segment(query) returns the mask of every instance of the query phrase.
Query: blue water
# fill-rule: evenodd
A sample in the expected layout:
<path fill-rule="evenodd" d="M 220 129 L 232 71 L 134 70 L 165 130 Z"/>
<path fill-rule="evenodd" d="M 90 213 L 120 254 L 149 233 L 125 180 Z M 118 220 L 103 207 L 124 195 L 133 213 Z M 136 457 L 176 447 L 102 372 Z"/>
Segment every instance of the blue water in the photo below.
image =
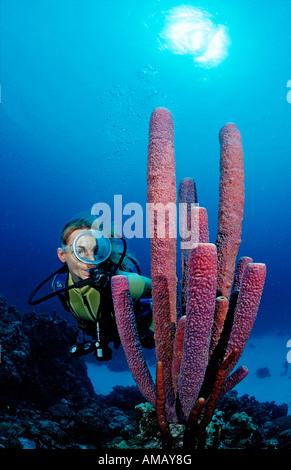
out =
<path fill-rule="evenodd" d="M 122 194 L 124 204 L 134 201 L 144 206 L 146 199 L 146 181 L 148 126 L 151 113 L 156 106 L 167 107 L 174 115 L 177 184 L 185 176 L 192 176 L 197 184 L 199 203 L 207 208 L 211 242 L 216 241 L 219 173 L 219 130 L 228 121 L 236 123 L 242 135 L 245 159 L 246 197 L 242 239 L 239 256 L 247 255 L 267 265 L 267 278 L 254 333 L 283 331 L 291 339 L 290 304 L 290 196 L 291 104 L 287 100 L 287 83 L 291 78 L 290 30 L 291 2 L 286 0 L 218 0 L 184 3 L 203 8 L 213 15 L 215 22 L 226 25 L 231 42 L 227 58 L 216 67 L 206 68 L 195 66 L 191 57 L 160 49 L 158 39 L 165 22 L 164 12 L 179 5 L 179 1 L 153 0 L 49 0 L 1 1 L 1 165 L 0 170 L 2 211 L 0 289 L 9 302 L 23 312 L 29 310 L 27 299 L 33 288 L 48 275 L 60 266 L 56 254 L 61 229 L 70 218 L 90 210 L 97 201 L 112 204 L 114 194 Z M 128 246 L 139 258 L 143 274 L 150 276 L 149 239 L 131 239 Z M 51 300 L 34 309 L 65 315 L 58 301 Z"/>

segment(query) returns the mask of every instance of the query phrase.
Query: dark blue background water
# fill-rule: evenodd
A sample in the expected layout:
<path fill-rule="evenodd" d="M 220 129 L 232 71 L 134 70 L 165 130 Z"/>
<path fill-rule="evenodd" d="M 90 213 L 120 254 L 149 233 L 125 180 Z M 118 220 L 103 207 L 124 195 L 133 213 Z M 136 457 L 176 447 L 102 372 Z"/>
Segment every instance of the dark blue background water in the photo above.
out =
<path fill-rule="evenodd" d="M 227 59 L 217 67 L 206 69 L 195 67 L 191 58 L 159 49 L 158 37 L 164 25 L 164 12 L 180 3 L 172 1 L 144 0 L 94 0 L 28 0 L 21 2 L 14 0 L 1 0 L 1 82 L 2 86 L 1 121 L 1 256 L 0 289 L 10 302 L 23 312 L 28 310 L 27 299 L 32 289 L 49 274 L 59 267 L 56 251 L 62 227 L 71 217 L 90 210 L 95 202 L 113 203 L 113 194 L 122 194 L 124 204 L 133 201 L 144 205 L 146 201 L 146 181 L 148 126 L 151 113 L 156 106 L 166 106 L 174 115 L 177 183 L 185 176 L 194 177 L 198 189 L 199 203 L 208 209 L 211 242 L 216 241 L 219 174 L 219 130 L 227 121 L 235 122 L 241 131 L 245 155 L 246 197 L 242 242 L 239 254 L 251 256 L 256 262 L 266 262 L 268 273 L 255 331 L 282 329 L 291 335 L 290 310 L 290 192 L 291 104 L 287 102 L 287 82 L 291 77 L 290 31 L 291 1 L 250 0 L 187 2 L 194 6 L 202 6 L 214 16 L 215 21 L 228 27 L 231 44 Z M 149 239 L 133 240 L 128 245 L 139 258 L 143 273 L 150 276 Z M 38 311 L 63 311 L 55 300 L 34 308 Z"/>

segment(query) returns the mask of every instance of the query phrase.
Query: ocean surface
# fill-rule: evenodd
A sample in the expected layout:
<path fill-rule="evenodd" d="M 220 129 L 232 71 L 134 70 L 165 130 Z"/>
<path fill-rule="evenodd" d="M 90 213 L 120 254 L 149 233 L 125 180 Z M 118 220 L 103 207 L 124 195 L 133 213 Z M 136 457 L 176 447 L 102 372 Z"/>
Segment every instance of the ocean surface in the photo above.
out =
<path fill-rule="evenodd" d="M 219 179 L 219 131 L 226 122 L 234 122 L 241 132 L 244 151 L 246 196 L 240 256 L 248 256 L 267 265 L 267 277 L 257 319 L 249 341 L 257 348 L 246 347 L 245 355 L 250 374 L 240 386 L 242 392 L 270 400 L 291 402 L 291 366 L 287 361 L 287 342 L 291 337 L 290 307 L 291 303 L 290 197 L 291 149 L 291 34 L 290 30 L 291 0 L 217 0 L 184 2 L 161 0 L 25 0 L 1 0 L 1 159 L 0 168 L 1 190 L 1 256 L 0 290 L 9 303 L 23 313 L 30 310 L 27 301 L 32 290 L 45 278 L 61 266 L 56 254 L 62 228 L 73 217 L 90 212 L 94 204 L 101 202 L 113 207 L 114 195 L 121 195 L 123 205 L 135 201 L 145 210 L 148 132 L 150 116 L 155 107 L 166 107 L 172 112 L 174 120 L 177 186 L 186 175 L 195 179 L 199 204 L 207 208 L 211 243 L 216 241 Z M 104 364 L 96 365 L 89 362 L 89 372 L 97 392 L 106 393 L 116 384 L 132 383 L 125 366 L 120 375 Z M 150 245 L 148 237 L 128 239 L 129 248 L 139 260 L 142 273 L 150 277 Z M 56 312 L 75 324 L 55 298 L 33 308 L 37 312 Z M 269 367 L 270 376 L 257 378 L 257 368 Z M 102 389 L 99 380 L 102 369 Z"/>

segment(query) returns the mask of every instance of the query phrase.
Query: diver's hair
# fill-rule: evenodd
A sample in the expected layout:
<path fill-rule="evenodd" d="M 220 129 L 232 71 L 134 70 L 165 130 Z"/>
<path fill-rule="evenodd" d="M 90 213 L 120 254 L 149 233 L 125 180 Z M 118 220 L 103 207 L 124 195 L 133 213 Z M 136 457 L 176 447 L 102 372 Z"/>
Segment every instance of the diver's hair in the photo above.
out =
<path fill-rule="evenodd" d="M 94 221 L 95 221 L 96 217 L 92 216 L 85 216 L 85 217 L 73 219 L 66 224 L 61 233 L 61 242 L 63 245 L 67 245 L 68 239 L 70 237 L 71 233 L 75 231 L 75 230 L 84 229 L 89 229 L 91 228 Z"/>
<path fill-rule="evenodd" d="M 61 241 L 62 245 L 67 245 L 68 240 L 70 236 L 75 230 L 84 229 L 91 229 L 93 224 L 97 217 L 92 215 L 88 215 L 83 217 L 73 219 L 66 224 L 63 229 L 61 233 Z M 138 262 L 134 255 L 128 252 L 128 249 L 121 265 L 119 269 L 123 271 L 130 271 L 133 266 L 132 260 L 138 264 Z M 114 247 L 116 239 L 114 237 L 114 231 L 113 227 L 111 233 L 112 251 L 109 260 L 115 264 L 117 263 L 122 252 Z"/>

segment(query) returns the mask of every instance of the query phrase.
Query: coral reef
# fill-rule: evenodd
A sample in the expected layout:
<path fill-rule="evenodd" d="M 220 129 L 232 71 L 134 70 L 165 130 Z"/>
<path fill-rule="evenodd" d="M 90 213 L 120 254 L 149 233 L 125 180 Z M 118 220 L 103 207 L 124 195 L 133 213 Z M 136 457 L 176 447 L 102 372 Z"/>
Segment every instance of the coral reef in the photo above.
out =
<path fill-rule="evenodd" d="M 107 396 L 95 395 L 86 371 L 86 366 L 82 358 L 74 358 L 68 352 L 68 346 L 74 330 L 63 319 L 53 315 L 29 313 L 22 316 L 14 307 L 7 307 L 5 299 L 0 296 L 0 333 L 2 349 L 2 359 L 0 371 L 0 449 L 39 449 L 162 449 L 155 407 L 148 403 L 142 403 L 144 397 L 136 386 L 126 387 L 118 386 Z M 215 414 L 209 426 L 206 447 L 216 445 L 220 448 L 291 448 L 291 417 L 287 415 L 287 405 L 276 406 L 274 402 L 261 403 L 246 395 L 239 398 L 234 390 L 218 399 Z M 177 423 L 170 423 L 171 444 L 174 449 L 183 449 L 185 425 Z M 220 441 L 215 437 L 220 429 Z M 240 420 L 232 417 L 240 415 Z M 243 423 L 242 433 L 239 427 Z"/>
<path fill-rule="evenodd" d="M 153 310 L 157 364 L 157 379 L 155 388 L 144 358 L 136 328 L 127 280 L 123 275 L 112 278 L 112 291 L 118 329 L 130 369 L 140 390 L 150 403 L 155 406 L 164 449 L 171 447 L 171 436 L 168 423 L 185 423 L 185 448 L 193 449 L 205 446 L 207 428 L 213 415 L 218 398 L 246 376 L 248 368 L 244 367 L 232 372 L 243 351 L 257 314 L 266 275 L 266 265 L 254 262 L 250 257 L 242 257 L 236 265 L 236 260 L 240 243 L 244 206 L 244 172 L 242 143 L 240 133 L 234 123 L 227 124 L 220 130 L 220 174 L 218 228 L 216 244 L 210 243 L 206 209 L 197 207 L 197 192 L 194 180 L 188 177 L 182 180 L 179 190 L 179 200 L 187 206 L 179 221 L 182 232 L 181 236 L 183 244 L 181 252 L 183 269 L 181 300 L 177 294 L 176 255 L 176 192 L 173 117 L 167 109 L 157 108 L 151 115 L 149 134 L 147 183 L 148 189 L 149 221 L 151 237 L 151 270 Z M 162 207 L 164 211 L 162 223 L 158 216 Z M 181 319 L 177 306 L 181 303 L 182 315 Z M 139 365 L 135 364 L 136 357 Z"/>
<path fill-rule="evenodd" d="M 56 315 L 38 314 L 31 312 L 22 315 L 13 307 L 7 307 L 6 300 L 0 296 L 1 365 L 0 370 L 0 403 L 3 397 L 14 403 L 25 400 L 38 403 L 45 407 L 53 405 L 64 397 L 69 400 L 80 403 L 95 395 L 91 382 L 88 378 L 85 364 L 81 361 L 76 361 L 69 352 L 68 345 L 72 340 L 75 330 L 67 325 L 66 321 Z"/>
<path fill-rule="evenodd" d="M 0 327 L 1 349 L 0 386 L 0 449 L 101 449 L 106 447 L 110 441 L 116 438 L 128 439 L 136 433 L 134 407 L 142 401 L 142 395 L 135 387 L 117 388 L 107 396 L 96 395 L 87 373 L 87 368 L 82 358 L 74 358 L 69 352 L 69 346 L 75 330 L 63 319 L 55 315 L 29 313 L 22 315 L 13 307 L 8 307 L 5 299 L 0 295 Z"/>
<path fill-rule="evenodd" d="M 260 403 L 252 397 L 245 395 L 239 398 L 236 391 L 232 391 L 219 400 L 217 408 L 208 429 L 205 445 L 205 449 L 272 449 L 291 448 L 290 432 L 291 424 L 291 416 L 286 416 L 287 410 L 287 404 L 278 406 L 273 402 Z M 147 402 L 136 406 L 136 434 L 128 439 L 113 439 L 110 444 L 110 448 L 145 449 L 161 449 L 161 443 L 158 433 L 159 427 L 155 407 Z M 170 423 L 169 428 L 171 433 L 172 449 L 185 449 L 185 426 L 178 423 Z"/>

